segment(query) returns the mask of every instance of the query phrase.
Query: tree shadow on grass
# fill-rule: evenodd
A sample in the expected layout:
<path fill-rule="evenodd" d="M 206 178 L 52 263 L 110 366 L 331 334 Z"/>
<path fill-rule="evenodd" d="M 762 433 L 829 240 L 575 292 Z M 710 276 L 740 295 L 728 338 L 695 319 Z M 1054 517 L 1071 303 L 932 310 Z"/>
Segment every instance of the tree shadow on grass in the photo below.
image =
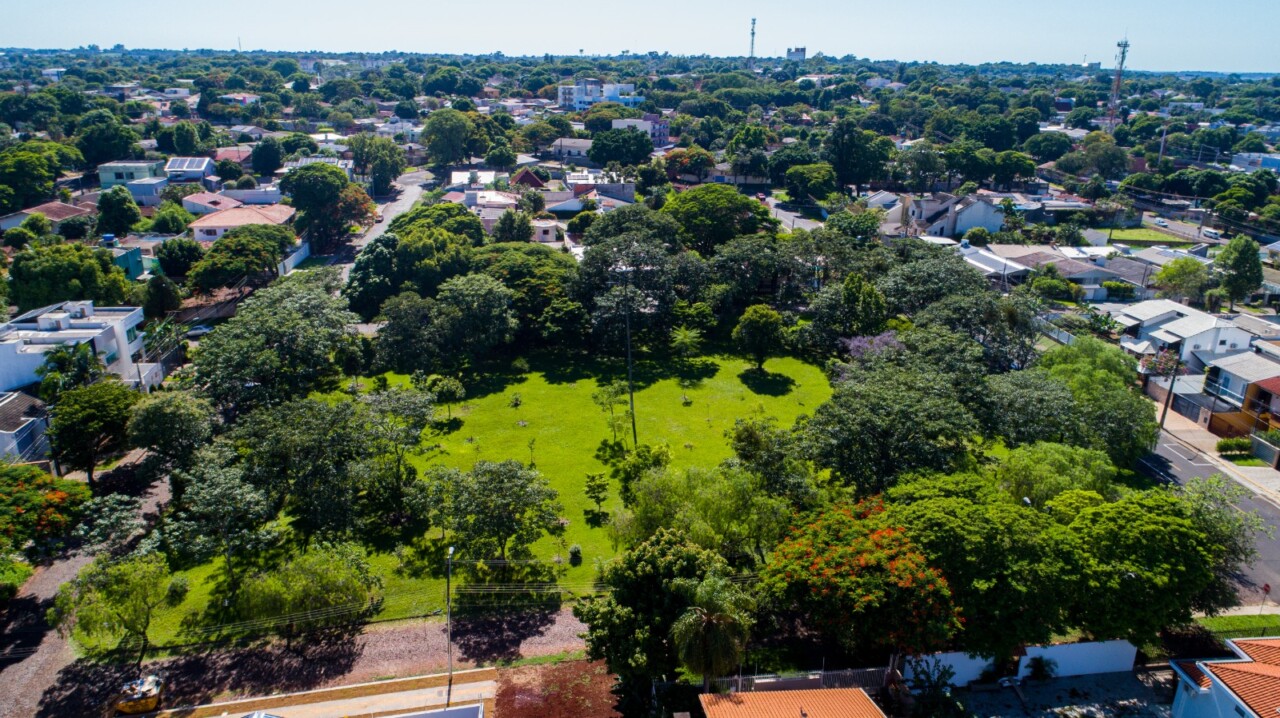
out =
<path fill-rule="evenodd" d="M 737 375 L 740 381 L 751 391 L 756 394 L 777 397 L 786 395 L 792 392 L 797 384 L 794 379 L 784 374 L 771 372 L 761 369 L 751 368 L 743 371 Z"/>
<path fill-rule="evenodd" d="M 520 647 L 525 641 L 540 635 L 552 626 L 560 609 L 560 600 L 526 594 L 507 594 L 493 597 L 476 597 L 468 603 L 460 603 L 454 619 L 453 638 L 463 659 L 475 662 L 487 662 L 520 659 Z M 530 601 L 542 602 L 529 609 Z"/>

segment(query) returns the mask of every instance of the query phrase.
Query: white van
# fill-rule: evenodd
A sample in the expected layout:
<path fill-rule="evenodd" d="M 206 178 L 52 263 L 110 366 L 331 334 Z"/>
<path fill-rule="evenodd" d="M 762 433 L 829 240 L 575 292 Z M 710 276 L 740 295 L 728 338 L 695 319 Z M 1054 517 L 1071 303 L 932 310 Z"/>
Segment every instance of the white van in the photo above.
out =
<path fill-rule="evenodd" d="M 1222 236 L 1220 231 L 1213 229 L 1206 229 L 1208 228 L 1202 230 L 1203 236 L 1213 239 L 1220 239 Z"/>

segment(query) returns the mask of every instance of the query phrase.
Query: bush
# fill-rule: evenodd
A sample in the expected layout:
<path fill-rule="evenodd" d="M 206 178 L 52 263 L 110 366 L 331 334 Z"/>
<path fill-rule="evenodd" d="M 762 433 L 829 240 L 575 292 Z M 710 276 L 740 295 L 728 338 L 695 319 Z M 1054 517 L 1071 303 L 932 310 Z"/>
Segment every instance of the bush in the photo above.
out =
<path fill-rule="evenodd" d="M 578 544 L 574 544 L 568 549 L 570 565 L 577 566 L 581 564 L 583 559 L 581 546 Z"/>
<path fill-rule="evenodd" d="M 515 372 L 522 374 L 528 373 L 530 370 L 529 362 L 525 358 L 521 357 L 514 360 L 511 365 L 511 369 Z"/>
<path fill-rule="evenodd" d="M 181 603 L 185 598 L 189 590 L 189 582 L 186 576 L 174 576 L 167 587 L 166 598 L 168 605 L 175 606 Z"/>
<path fill-rule="evenodd" d="M 1219 440 L 1216 445 L 1218 453 L 1223 454 L 1248 454 L 1252 452 L 1252 440 L 1248 437 L 1233 437 Z"/>
<path fill-rule="evenodd" d="M 1125 301 L 1133 298 L 1135 291 L 1135 287 L 1127 282 L 1113 281 L 1105 281 L 1101 284 L 1107 292 L 1107 298 L 1111 300 Z"/>
<path fill-rule="evenodd" d="M 7 558 L 0 558 L 0 601 L 7 601 L 13 598 L 24 583 L 34 572 L 32 567 L 27 563 Z"/>

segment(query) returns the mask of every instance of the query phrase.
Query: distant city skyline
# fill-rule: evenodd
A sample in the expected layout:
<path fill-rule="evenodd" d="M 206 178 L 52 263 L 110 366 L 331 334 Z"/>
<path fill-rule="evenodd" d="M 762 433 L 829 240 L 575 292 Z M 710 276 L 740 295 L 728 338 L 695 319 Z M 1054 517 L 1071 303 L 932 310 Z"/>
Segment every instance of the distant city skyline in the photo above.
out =
<path fill-rule="evenodd" d="M 992 0 L 975 6 L 940 0 L 921 0 L 901 7 L 863 1 L 813 0 L 799 5 L 751 0 L 730 3 L 713 0 L 695 0 L 675 6 L 619 6 L 608 13 L 587 5 L 560 8 L 518 0 L 487 0 L 480 11 L 470 3 L 417 3 L 357 6 L 335 0 L 256 2 L 225 0 L 205 9 L 153 0 L 118 0 L 112 4 L 86 0 L 66 0 L 54 6 L 22 1 L 4 10 L 0 46 L 62 49 L 91 44 L 143 48 L 285 51 L 296 52 L 402 52 L 534 55 L 616 54 L 624 50 L 685 55 L 744 56 L 748 53 L 750 20 L 758 17 L 756 55 L 780 58 L 788 47 L 805 46 L 810 54 L 953 64 L 996 62 L 1114 65 L 1115 43 L 1127 35 L 1132 44 L 1128 66 L 1140 71 L 1280 72 L 1280 46 L 1271 35 L 1280 24 L 1280 4 L 1272 0 L 1237 0 L 1226 19 L 1198 0 L 1081 0 L 1062 6 L 1034 6 L 1020 0 Z"/>

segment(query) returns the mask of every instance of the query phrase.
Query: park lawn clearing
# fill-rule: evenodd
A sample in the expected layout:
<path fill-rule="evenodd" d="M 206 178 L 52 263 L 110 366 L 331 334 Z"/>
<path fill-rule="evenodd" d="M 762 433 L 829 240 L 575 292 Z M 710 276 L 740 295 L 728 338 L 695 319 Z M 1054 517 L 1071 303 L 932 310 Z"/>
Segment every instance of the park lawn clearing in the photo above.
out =
<path fill-rule="evenodd" d="M 1274 636 L 1280 633 L 1280 614 L 1262 614 L 1260 615 L 1239 615 L 1196 618 L 1196 622 L 1211 632 L 1240 632 L 1257 630 L 1260 635 Z"/>
<path fill-rule="evenodd" d="M 625 363 L 617 360 L 573 360 L 558 356 L 541 356 L 530 359 L 531 371 L 492 388 L 467 386 L 468 399 L 452 408 L 456 429 L 441 438 L 442 456 L 428 460 L 467 471 L 477 460 L 532 462 L 558 492 L 568 524 L 563 538 L 544 537 L 532 549 L 540 559 L 567 558 L 569 546 L 582 546 L 582 564 L 571 567 L 562 582 L 580 592 L 588 592 L 595 575 L 595 561 L 615 556 L 606 525 L 588 526 L 587 516 L 596 506 L 584 496 L 586 474 L 608 471 L 594 455 L 601 442 L 612 437 L 604 412 L 590 398 L 601 384 L 625 378 Z M 635 362 L 637 432 L 641 443 L 670 446 L 673 467 L 714 466 L 731 455 L 725 433 L 737 419 L 773 417 L 786 428 L 800 415 L 812 413 L 832 392 L 821 369 L 793 358 L 769 359 L 763 376 L 751 370 L 748 360 L 720 355 L 689 360 L 647 359 Z M 616 483 L 602 509 L 608 514 L 621 506 Z M 630 444 L 630 424 L 618 435 Z M 391 376 L 392 384 L 407 380 L 403 377 Z M 518 393 L 520 406 L 511 406 Z"/>
<path fill-rule="evenodd" d="M 594 455 L 602 440 L 613 438 L 604 413 L 591 399 L 598 386 L 627 377 L 623 360 L 542 355 L 529 358 L 530 371 L 471 379 L 463 403 L 436 408 L 447 429 L 424 444 L 439 443 L 439 450 L 414 459 L 420 470 L 436 464 L 468 470 L 479 460 L 533 462 L 558 492 L 568 524 L 563 537 L 544 537 L 532 547 L 537 561 L 559 561 L 566 572 L 558 581 L 566 593 L 577 596 L 595 593 L 596 563 L 616 556 L 606 521 L 587 522 L 596 506 L 584 496 L 586 474 L 608 470 Z M 754 370 L 745 358 L 717 354 L 695 359 L 641 358 L 635 364 L 637 427 L 640 443 L 670 446 L 674 467 L 713 466 L 732 456 L 725 433 L 737 419 L 773 417 L 782 427 L 790 427 L 801 414 L 810 414 L 832 394 L 822 369 L 792 357 L 768 359 L 763 374 Z M 392 620 L 444 613 L 444 545 L 436 528 L 396 539 L 355 536 L 368 551 L 371 567 L 382 579 L 383 600 L 372 620 Z M 224 595 L 216 589 L 222 579 L 221 558 L 174 573 L 188 579 L 190 589 L 180 605 L 158 609 L 151 634 L 158 653 L 182 644 L 260 634 L 261 628 L 241 629 L 237 617 L 212 618 L 222 612 L 210 610 Z M 258 558 L 263 569 L 296 548 L 287 516 L 281 516 L 282 542 Z M 615 483 L 602 509 L 607 515 L 622 506 Z M 582 562 L 571 566 L 567 550 L 575 544 L 582 548 Z M 389 386 L 408 385 L 407 375 L 387 374 Z M 467 581 L 455 562 L 454 583 Z M 618 435 L 630 444 L 630 424 Z M 371 390 L 373 380 L 361 380 L 362 391 Z"/>
<path fill-rule="evenodd" d="M 1185 247 L 1190 246 L 1194 243 L 1184 237 L 1148 228 L 1143 226 L 1142 228 L 1132 228 L 1116 229 L 1110 233 L 1110 242 L 1133 243 L 1145 245 L 1154 244 L 1167 245 L 1171 247 Z"/>

